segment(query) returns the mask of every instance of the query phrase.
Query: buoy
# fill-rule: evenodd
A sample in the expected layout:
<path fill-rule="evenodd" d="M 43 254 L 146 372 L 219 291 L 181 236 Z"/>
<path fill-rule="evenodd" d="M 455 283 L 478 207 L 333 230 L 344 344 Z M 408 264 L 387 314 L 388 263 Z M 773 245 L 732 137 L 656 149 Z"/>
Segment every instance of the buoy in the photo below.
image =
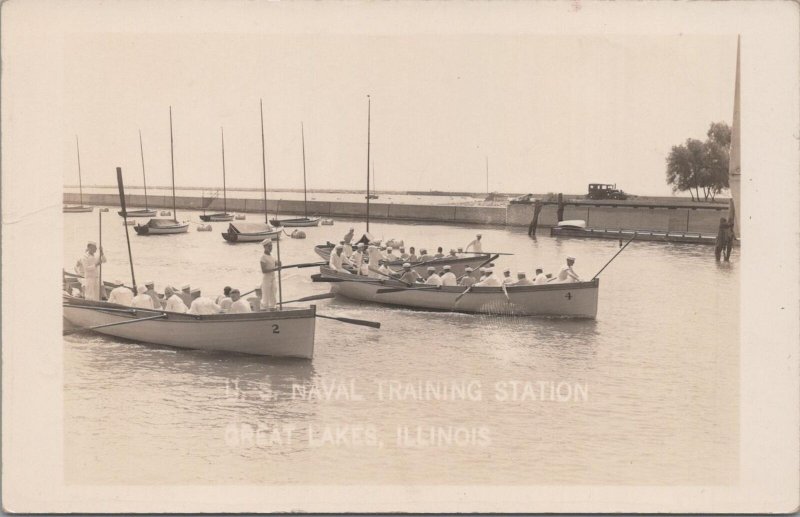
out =
<path fill-rule="evenodd" d="M 244 214 L 236 214 L 235 217 L 236 220 L 244 220 L 246 219 L 246 215 Z"/>
<path fill-rule="evenodd" d="M 160 213 L 161 216 L 172 216 L 171 211 L 162 210 Z"/>
<path fill-rule="evenodd" d="M 333 225 L 334 223 L 335 222 L 331 219 L 322 219 L 321 222 L 322 225 Z"/>
<path fill-rule="evenodd" d="M 290 234 L 291 238 L 296 239 L 305 239 L 307 234 L 303 231 L 296 229 Z"/>
<path fill-rule="evenodd" d="M 205 225 L 198 225 L 197 230 L 198 231 L 212 231 L 212 226 L 209 224 Z"/>

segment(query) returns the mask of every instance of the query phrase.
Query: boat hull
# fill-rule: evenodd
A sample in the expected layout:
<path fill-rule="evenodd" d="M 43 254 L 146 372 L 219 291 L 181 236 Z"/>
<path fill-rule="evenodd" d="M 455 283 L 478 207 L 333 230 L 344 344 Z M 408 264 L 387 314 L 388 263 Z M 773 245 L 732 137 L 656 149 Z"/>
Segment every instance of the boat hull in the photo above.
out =
<path fill-rule="evenodd" d="M 200 219 L 205 222 L 228 222 L 234 220 L 234 215 L 229 213 L 214 213 L 216 214 L 199 215 Z"/>
<path fill-rule="evenodd" d="M 260 242 L 268 238 L 274 241 L 279 239 L 281 234 L 282 230 L 269 227 L 266 223 L 249 223 L 237 224 L 233 223 L 228 226 L 228 231 L 222 233 L 223 238 L 230 243 L 237 243 Z"/>
<path fill-rule="evenodd" d="M 411 264 L 413 270 L 422 275 L 426 274 L 427 267 L 432 266 L 439 270 L 445 265 L 450 265 L 452 272 L 458 276 L 462 276 L 466 267 L 476 268 L 487 261 L 491 255 L 487 254 L 464 256 L 454 258 L 445 258 L 422 262 L 418 262 Z M 315 246 L 315 251 L 324 261 L 329 261 L 331 250 L 334 248 L 332 244 Z M 396 270 L 402 269 L 403 260 L 397 260 L 390 263 L 390 267 Z"/>
<path fill-rule="evenodd" d="M 77 205 L 67 205 L 63 206 L 62 213 L 83 213 L 92 212 L 94 207 L 89 206 Z"/>
<path fill-rule="evenodd" d="M 181 223 L 174 220 L 174 224 L 166 224 L 150 225 L 149 223 L 145 225 L 138 225 L 134 226 L 134 229 L 138 235 L 144 236 L 157 235 L 167 235 L 183 233 L 188 233 L 189 223 Z"/>
<path fill-rule="evenodd" d="M 334 272 L 328 268 L 323 268 L 322 277 L 340 280 L 331 283 L 333 293 L 350 299 L 403 307 L 426 310 L 516 316 L 543 316 L 547 317 L 596 318 L 598 303 L 599 279 L 587 282 L 552 284 L 537 286 L 507 286 L 508 299 L 500 287 L 473 287 L 469 293 L 463 295 L 465 288 L 460 286 L 431 289 L 423 288 L 405 288 L 397 281 L 363 280 L 367 277 L 358 277 L 354 282 L 352 275 Z M 396 288 L 401 290 L 387 293 L 378 293 L 379 289 Z"/>
<path fill-rule="evenodd" d="M 224 314 L 199 316 L 130 308 L 114 304 L 64 297 L 63 318 L 73 326 L 82 328 L 160 315 L 164 318 L 100 328 L 93 331 L 110 336 L 145 343 L 190 349 L 240 353 L 267 356 L 312 359 L 314 350 L 316 310 L 313 305 L 306 309 L 285 309 L 281 311 L 259 312 L 244 314 Z M 108 309 L 129 309 L 131 312 L 116 312 Z"/>
<path fill-rule="evenodd" d="M 157 217 L 157 210 L 143 209 L 141 210 L 127 210 L 127 212 L 123 212 L 122 210 L 118 211 L 118 215 L 122 217 L 132 218 L 139 217 Z"/>
<path fill-rule="evenodd" d="M 270 222 L 273 226 L 290 227 L 311 227 L 318 226 L 320 222 L 321 218 L 317 217 L 308 218 L 304 217 L 305 218 L 282 219 L 284 220 L 275 219 L 271 219 Z"/>

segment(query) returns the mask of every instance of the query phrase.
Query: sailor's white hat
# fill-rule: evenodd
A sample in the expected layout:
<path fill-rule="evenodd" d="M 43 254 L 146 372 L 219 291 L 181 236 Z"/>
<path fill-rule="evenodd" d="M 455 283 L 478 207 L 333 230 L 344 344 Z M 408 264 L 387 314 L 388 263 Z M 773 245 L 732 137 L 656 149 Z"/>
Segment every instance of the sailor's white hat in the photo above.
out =
<path fill-rule="evenodd" d="M 427 271 L 434 271 L 435 273 L 436 268 L 432 266 L 429 266 L 427 269 Z"/>
<path fill-rule="evenodd" d="M 92 246 L 97 247 L 97 242 L 93 241 L 88 241 L 87 246 L 91 245 Z"/>
<path fill-rule="evenodd" d="M 362 242 L 360 242 L 355 246 L 358 248 L 362 248 L 366 245 Z"/>
<path fill-rule="evenodd" d="M 181 287 L 181 290 L 190 290 L 190 284 L 186 284 Z"/>
<path fill-rule="evenodd" d="M 466 272 L 470 272 L 474 271 L 472 267 L 468 266 L 464 268 Z"/>
<path fill-rule="evenodd" d="M 144 283 L 145 286 L 154 286 L 154 281 L 150 280 Z"/>
<path fill-rule="evenodd" d="M 526 273 L 521 271 L 517 273 L 518 277 L 522 277 L 526 276 Z"/>
<path fill-rule="evenodd" d="M 262 241 L 261 242 L 262 245 L 266 245 L 273 242 L 272 241 L 270 238 L 267 238 Z"/>
<path fill-rule="evenodd" d="M 411 266 L 411 264 L 407 262 L 403 263 L 402 267 L 405 268 L 410 268 Z"/>
<path fill-rule="evenodd" d="M 336 245 L 335 249 L 340 250 L 344 249 L 342 244 L 337 244 L 339 245 Z"/>
<path fill-rule="evenodd" d="M 477 236 L 475 237 L 480 237 L 483 235 L 479 233 L 475 235 Z"/>
<path fill-rule="evenodd" d="M 502 271 L 505 273 L 509 273 L 511 272 L 510 268 L 506 268 Z"/>
<path fill-rule="evenodd" d="M 137 290 L 138 294 L 142 294 L 146 293 L 147 290 L 145 286 L 143 285 L 139 285 L 137 288 Z"/>
<path fill-rule="evenodd" d="M 387 250 L 388 251 L 393 251 L 393 248 L 392 247 L 388 247 Z"/>
<path fill-rule="evenodd" d="M 569 260 L 573 260 L 574 262 L 575 258 L 576 257 L 569 255 L 571 256 L 567 256 L 566 259 Z"/>
<path fill-rule="evenodd" d="M 537 267 L 536 265 L 536 270 L 540 270 L 543 271 L 544 267 L 543 269 L 543 266 L 539 265 Z"/>
<path fill-rule="evenodd" d="M 444 265 L 443 268 L 445 270 L 450 270 L 451 268 L 451 266 L 449 265 Z"/>

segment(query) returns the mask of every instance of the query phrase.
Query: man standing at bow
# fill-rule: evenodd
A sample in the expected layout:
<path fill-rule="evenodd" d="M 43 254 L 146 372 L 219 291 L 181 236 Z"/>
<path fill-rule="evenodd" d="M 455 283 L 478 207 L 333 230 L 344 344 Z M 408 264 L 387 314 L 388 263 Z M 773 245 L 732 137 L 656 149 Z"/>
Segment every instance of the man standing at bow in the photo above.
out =
<path fill-rule="evenodd" d="M 88 300 L 100 300 L 100 289 L 99 268 L 100 264 L 107 262 L 101 247 L 97 256 L 96 253 L 98 251 L 96 242 L 88 242 L 86 251 L 83 257 L 78 260 L 75 266 L 75 271 L 84 277 L 83 283 L 84 289 L 84 298 Z"/>
<path fill-rule="evenodd" d="M 276 307 L 277 293 L 277 285 L 275 275 L 281 265 L 271 254 L 273 246 L 270 238 L 261 241 L 265 251 L 260 260 L 260 265 L 262 273 L 262 281 L 261 288 L 262 292 L 261 305 L 261 310 L 272 310 Z"/>
<path fill-rule="evenodd" d="M 482 236 L 481 234 L 477 234 L 475 239 L 466 246 L 465 251 L 470 251 L 470 249 L 477 253 L 482 253 L 482 245 L 481 240 Z"/>
<path fill-rule="evenodd" d="M 575 273 L 572 267 L 575 262 L 575 258 L 569 255 L 566 260 L 566 265 L 561 268 L 557 276 L 553 279 L 549 280 L 549 282 L 558 283 L 565 283 L 580 282 L 581 280 L 579 276 Z"/>

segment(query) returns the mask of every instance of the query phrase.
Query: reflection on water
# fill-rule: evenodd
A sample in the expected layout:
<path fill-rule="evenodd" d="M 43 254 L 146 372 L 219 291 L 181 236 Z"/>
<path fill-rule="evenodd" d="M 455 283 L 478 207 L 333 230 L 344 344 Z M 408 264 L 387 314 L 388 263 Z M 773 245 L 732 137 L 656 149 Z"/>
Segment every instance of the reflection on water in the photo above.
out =
<path fill-rule="evenodd" d="M 317 302 L 319 312 L 382 322 L 381 331 L 318 319 L 315 361 L 285 360 L 154 347 L 93 335 L 74 335 L 64 338 L 65 408 L 65 478 L 69 483 L 482 483 L 539 484 L 565 483 L 728 484 L 738 479 L 738 249 L 729 263 L 715 263 L 711 247 L 634 242 L 602 273 L 597 320 L 505 317 L 424 312 L 334 299 Z M 169 237 L 131 237 L 138 279 L 154 279 L 157 285 L 189 283 L 214 295 L 227 285 L 249 290 L 258 283 L 259 245 L 226 245 L 218 234 L 225 225 L 217 223 L 212 233 L 198 232 Z M 482 228 L 486 249 L 514 253 L 497 263 L 530 272 L 540 264 L 553 273 L 568 253 L 577 256 L 576 271 L 589 279 L 620 249 L 616 240 L 528 238 L 525 231 Z M 462 247 L 475 236 L 472 227 L 371 224 L 372 234 L 405 239 L 407 245 Z M 313 243 L 337 239 L 351 223 L 333 226 L 306 229 L 308 240 L 283 240 L 281 250 L 285 264 L 314 261 Z M 96 240 L 96 214 L 65 215 L 65 267 L 70 267 L 89 239 Z M 110 261 L 103 269 L 105 278 L 128 278 L 123 229 L 110 216 L 102 238 Z M 310 282 L 311 268 L 283 275 L 284 297 L 291 298 L 328 291 L 329 285 Z M 425 388 L 437 393 L 455 386 L 478 390 L 478 398 L 425 398 Z"/>

